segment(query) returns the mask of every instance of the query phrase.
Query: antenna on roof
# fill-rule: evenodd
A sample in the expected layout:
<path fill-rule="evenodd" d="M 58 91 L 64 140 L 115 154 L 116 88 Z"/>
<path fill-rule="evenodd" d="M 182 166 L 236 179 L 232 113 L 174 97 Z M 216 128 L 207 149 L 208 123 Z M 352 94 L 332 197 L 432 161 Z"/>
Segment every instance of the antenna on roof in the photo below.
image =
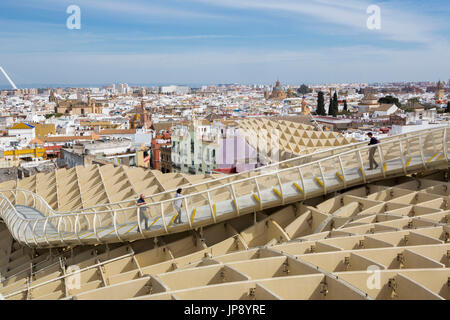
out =
<path fill-rule="evenodd" d="M 13 89 L 17 90 L 18 89 L 17 87 L 8 75 L 4 69 L 0 66 L 0 70 L 11 85 L 13 88 Z"/>

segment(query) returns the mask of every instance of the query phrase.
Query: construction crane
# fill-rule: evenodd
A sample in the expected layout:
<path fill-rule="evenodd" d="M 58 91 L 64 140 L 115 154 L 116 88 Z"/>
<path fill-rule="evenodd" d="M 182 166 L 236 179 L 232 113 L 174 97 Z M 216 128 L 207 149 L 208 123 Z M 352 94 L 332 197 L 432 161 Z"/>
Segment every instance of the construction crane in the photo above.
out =
<path fill-rule="evenodd" d="M 8 75 L 4 69 L 0 66 L 0 70 L 11 85 L 13 88 L 13 89 L 17 90 L 18 89 L 17 87 Z"/>

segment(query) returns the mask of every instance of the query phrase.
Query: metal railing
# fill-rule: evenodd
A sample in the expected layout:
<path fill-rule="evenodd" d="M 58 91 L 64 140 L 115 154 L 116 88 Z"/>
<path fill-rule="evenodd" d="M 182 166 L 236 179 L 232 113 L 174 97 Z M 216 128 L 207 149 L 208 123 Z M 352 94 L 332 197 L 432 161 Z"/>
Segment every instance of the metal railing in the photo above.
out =
<path fill-rule="evenodd" d="M 206 185 L 206 189 L 184 195 L 177 199 L 183 202 L 182 216 L 183 224 L 175 225 L 176 212 L 174 208 L 174 198 L 152 202 L 139 207 L 134 201 L 125 201 L 92 207 L 69 213 L 55 212 L 41 196 L 28 190 L 14 189 L 0 191 L 0 215 L 16 240 L 28 246 L 61 246 L 72 244 L 112 242 L 131 240 L 191 229 L 265 208 L 306 199 L 318 195 L 395 175 L 402 175 L 432 169 L 438 166 L 448 167 L 448 127 L 405 134 L 385 139 L 376 146 L 367 146 L 367 142 L 344 146 L 284 161 L 285 168 L 279 169 L 281 163 L 241 174 L 188 186 L 192 188 Z M 364 167 L 371 148 L 377 149 L 379 168 L 369 171 Z M 22 208 L 32 208 L 43 216 L 40 218 L 26 218 Z M 144 231 L 144 213 L 148 218 L 149 231 Z M 219 185 L 211 187 L 207 183 Z M 146 213 L 142 212 L 141 208 L 146 208 Z M 159 194 L 166 195 L 168 191 Z M 228 182 L 222 183 L 227 178 Z"/>
<path fill-rule="evenodd" d="M 367 142 L 363 141 L 318 151 L 289 159 L 276 163 L 267 165 L 263 167 L 256 168 L 239 173 L 215 178 L 214 179 L 183 186 L 182 185 L 183 191 L 186 195 L 190 189 L 196 190 L 197 188 L 205 186 L 208 188 L 210 184 L 215 185 L 227 180 L 231 181 L 256 175 L 274 170 L 275 171 L 285 167 L 291 167 L 312 161 L 315 159 L 320 159 L 332 156 L 338 153 L 356 149 L 367 144 Z M 179 187 L 147 196 L 146 199 L 152 202 L 160 202 L 159 198 L 163 198 L 169 194 L 174 193 Z M 421 135 L 416 132 L 406 133 L 391 136 L 383 139 L 383 142 L 394 140 L 403 137 L 408 136 L 412 137 Z M 71 211 L 72 213 L 92 210 L 95 208 L 107 207 L 112 204 L 97 204 L 99 205 L 90 206 L 86 208 L 74 210 Z M 137 197 L 136 199 L 130 199 L 114 202 L 113 204 L 118 205 L 134 203 L 137 201 Z M 438 131 L 442 130 L 442 127 L 420 131 L 421 133 Z M 69 212 L 55 212 L 55 214 L 64 214 Z"/>

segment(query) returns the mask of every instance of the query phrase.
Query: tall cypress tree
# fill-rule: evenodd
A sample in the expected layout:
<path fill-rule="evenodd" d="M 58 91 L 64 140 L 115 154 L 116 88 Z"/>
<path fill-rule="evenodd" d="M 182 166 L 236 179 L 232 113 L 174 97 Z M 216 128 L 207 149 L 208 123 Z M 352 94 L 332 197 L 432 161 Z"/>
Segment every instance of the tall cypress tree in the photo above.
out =
<path fill-rule="evenodd" d="M 332 100 L 330 96 L 330 107 L 329 112 L 328 112 L 330 116 L 336 117 L 338 113 L 338 101 L 337 94 L 335 91 Z"/>
<path fill-rule="evenodd" d="M 450 101 L 448 101 L 447 104 L 446 113 L 450 113 Z"/>
<path fill-rule="evenodd" d="M 331 116 L 332 116 L 333 102 L 332 97 L 330 94 L 329 106 L 328 111 L 328 115 Z"/>
<path fill-rule="evenodd" d="M 326 115 L 326 113 L 324 103 L 324 94 L 321 90 L 318 94 L 317 107 L 316 113 L 319 115 Z"/>
<path fill-rule="evenodd" d="M 333 104 L 334 110 L 336 114 L 336 116 L 339 111 L 339 105 L 338 98 L 336 90 L 333 97 Z"/>
<path fill-rule="evenodd" d="M 347 112 L 348 110 L 347 102 L 348 101 L 344 100 L 344 105 L 343 110 Z"/>

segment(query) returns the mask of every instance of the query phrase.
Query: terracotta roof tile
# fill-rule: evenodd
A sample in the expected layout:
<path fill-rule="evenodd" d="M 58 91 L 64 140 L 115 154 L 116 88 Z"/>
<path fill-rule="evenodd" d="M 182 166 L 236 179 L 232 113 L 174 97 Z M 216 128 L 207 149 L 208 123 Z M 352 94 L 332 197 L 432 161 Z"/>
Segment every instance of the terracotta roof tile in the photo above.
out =
<path fill-rule="evenodd" d="M 123 134 L 136 134 L 136 129 L 105 129 L 107 130 L 102 130 L 98 133 L 101 135 L 106 135 Z"/>
<path fill-rule="evenodd" d="M 93 136 L 62 136 L 44 137 L 43 140 L 45 142 L 65 142 L 79 140 L 97 140 L 100 138 L 96 135 L 91 135 Z"/>

